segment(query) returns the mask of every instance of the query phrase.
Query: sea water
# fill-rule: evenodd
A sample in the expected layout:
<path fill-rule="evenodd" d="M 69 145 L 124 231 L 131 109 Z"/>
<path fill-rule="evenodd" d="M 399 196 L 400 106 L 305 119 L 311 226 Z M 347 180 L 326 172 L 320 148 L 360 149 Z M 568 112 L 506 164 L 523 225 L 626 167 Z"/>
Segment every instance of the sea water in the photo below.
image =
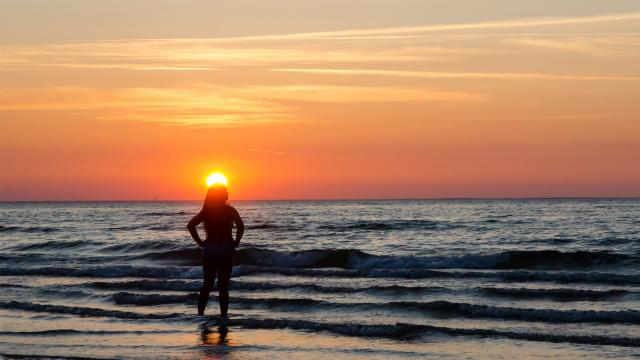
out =
<path fill-rule="evenodd" d="M 196 316 L 197 293 L 201 285 L 201 252 L 186 230 L 186 224 L 202 205 L 198 202 L 116 202 L 0 203 L 0 355 L 9 358 L 28 356 L 100 358 L 214 358 L 263 359 L 283 358 L 383 359 L 396 358 L 512 358 L 517 357 L 610 358 L 640 357 L 640 199 L 586 200 L 427 200 L 403 201 L 234 201 L 247 226 L 240 248 L 235 252 L 228 323 L 220 323 L 215 290 L 204 317 Z"/>

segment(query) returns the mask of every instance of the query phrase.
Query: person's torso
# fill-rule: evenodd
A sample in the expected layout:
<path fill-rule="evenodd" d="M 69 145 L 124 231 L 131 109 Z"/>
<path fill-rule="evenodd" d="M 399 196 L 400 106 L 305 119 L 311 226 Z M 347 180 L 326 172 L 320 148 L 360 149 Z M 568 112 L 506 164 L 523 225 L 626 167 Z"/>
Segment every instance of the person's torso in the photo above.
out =
<path fill-rule="evenodd" d="M 206 235 L 205 243 L 225 244 L 229 243 L 233 243 L 232 232 L 233 223 L 232 212 L 232 208 L 229 206 L 225 206 L 218 209 L 210 209 L 204 213 L 204 226 L 207 237 Z"/>

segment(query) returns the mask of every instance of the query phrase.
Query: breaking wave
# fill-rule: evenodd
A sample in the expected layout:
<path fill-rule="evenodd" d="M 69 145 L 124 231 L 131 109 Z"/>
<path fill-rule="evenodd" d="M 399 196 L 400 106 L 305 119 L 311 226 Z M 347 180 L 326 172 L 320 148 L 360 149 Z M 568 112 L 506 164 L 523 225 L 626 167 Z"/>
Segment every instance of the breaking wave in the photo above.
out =
<path fill-rule="evenodd" d="M 22 251 L 37 250 L 55 250 L 72 249 L 96 245 L 98 243 L 93 241 L 77 240 L 72 241 L 68 240 L 52 240 L 40 243 L 32 243 L 14 246 L 12 250 Z"/>
<path fill-rule="evenodd" d="M 350 277 L 417 279 L 440 278 L 485 278 L 497 279 L 508 282 L 523 282 L 538 281 L 562 283 L 579 283 L 625 285 L 640 285 L 640 275 L 607 273 L 603 272 L 558 272 L 517 270 L 519 271 L 454 271 L 423 269 L 364 269 L 352 270 L 318 269 L 274 268 L 269 267 L 241 266 L 234 269 L 234 274 L 238 275 L 263 274 L 272 274 L 296 276 Z"/>
<path fill-rule="evenodd" d="M 25 276 L 23 275 L 48 276 L 77 277 L 96 277 L 100 278 L 129 277 L 156 278 L 175 278 L 173 279 L 187 278 L 196 279 L 201 278 L 201 270 L 198 268 L 189 268 L 165 266 L 144 266 L 122 265 L 112 265 L 110 266 L 95 266 L 73 267 L 51 266 L 27 268 L 11 267 L 0 268 L 0 276 Z"/>
<path fill-rule="evenodd" d="M 432 333 L 440 333 L 453 336 L 467 336 L 500 337 L 532 341 L 555 342 L 565 342 L 583 344 L 640 347 L 640 339 L 636 338 L 593 335 L 569 335 L 517 332 L 488 329 L 466 329 L 399 323 L 391 324 L 322 323 L 304 320 L 233 318 L 226 325 L 260 329 L 290 329 L 306 331 L 323 331 L 352 336 L 395 338 L 417 338 Z M 38 304 L 27 302 L 9 301 L 11 302 L 0 302 L 0 308 L 25 310 L 25 311 L 95 317 L 106 317 L 124 319 L 158 319 L 187 318 L 185 314 L 144 314 L 135 312 L 83 307 Z M 53 335 L 61 335 L 77 333 L 81 331 L 61 329 L 62 330 L 48 330 L 37 335 L 44 335 L 49 332 Z"/>
<path fill-rule="evenodd" d="M 98 308 L 66 306 L 60 305 L 41 304 L 28 302 L 14 301 L 0 302 L 0 308 L 12 310 L 22 310 L 43 313 L 64 314 L 81 316 L 96 317 L 106 317 L 124 319 L 164 319 L 184 317 L 184 314 L 174 313 L 166 314 L 148 313 L 146 314 L 134 312 L 117 310 L 110 310 Z"/>
<path fill-rule="evenodd" d="M 468 318 L 484 318 L 561 323 L 607 323 L 640 324 L 640 311 L 634 310 L 606 311 L 584 310 L 566 310 L 501 307 L 444 301 L 421 302 L 407 301 L 402 301 L 379 303 L 338 303 L 306 298 L 232 298 L 231 302 L 237 306 L 291 310 L 303 308 L 312 309 L 336 309 L 385 310 L 434 313 L 434 314 Z M 198 297 L 197 293 L 181 295 L 143 294 L 122 292 L 113 295 L 113 299 L 117 305 L 128 305 L 149 306 L 171 304 L 195 303 Z"/>
<path fill-rule="evenodd" d="M 375 286 L 363 288 L 344 286 L 326 286 L 315 284 L 283 283 L 257 282 L 247 282 L 235 280 L 231 280 L 230 288 L 233 290 L 277 290 L 296 289 L 320 292 L 323 293 L 355 293 L 375 291 L 375 292 L 404 293 L 413 293 L 430 292 L 428 293 L 447 291 L 451 290 L 444 287 L 430 286 L 405 286 L 401 285 L 379 286 Z M 85 284 L 91 287 L 102 289 L 121 290 L 148 290 L 175 291 L 198 291 L 202 285 L 202 281 L 198 280 L 152 280 L 145 279 L 138 280 L 111 282 L 92 282 Z"/>
<path fill-rule="evenodd" d="M 422 269 L 323 269 L 267 267 L 247 265 L 233 267 L 233 276 L 241 276 L 261 274 L 273 274 L 294 276 L 329 277 L 358 277 L 381 278 L 417 279 L 440 278 L 491 278 L 509 282 L 522 282 L 539 281 L 563 283 L 582 283 L 624 285 L 640 285 L 640 275 L 607 273 L 603 272 L 560 272 L 538 271 L 457 271 Z M 52 266 L 23 268 L 17 267 L 0 267 L 0 276 L 23 276 L 27 275 L 48 276 L 112 278 L 123 277 L 156 278 L 169 279 L 201 279 L 201 267 L 112 265 L 110 266 L 94 266 L 72 267 Z"/>
<path fill-rule="evenodd" d="M 443 334 L 451 336 L 468 336 L 493 337 L 532 341 L 560 343 L 570 343 L 592 345 L 608 345 L 632 347 L 640 347 L 640 338 L 603 336 L 595 335 L 566 335 L 507 331 L 488 329 L 460 328 L 441 327 L 426 325 L 404 324 L 403 323 L 374 325 L 345 323 L 321 323 L 303 320 L 261 319 L 244 318 L 246 319 L 229 319 L 229 325 L 236 325 L 248 328 L 269 329 L 290 329 L 315 332 L 322 331 L 350 336 L 380 337 L 393 339 L 416 338 L 431 334 Z"/>
<path fill-rule="evenodd" d="M 370 254 L 356 249 L 326 249 L 294 251 L 290 252 L 255 248 L 249 248 L 237 249 L 234 254 L 234 265 L 246 265 L 293 268 L 332 268 L 355 269 L 518 269 L 562 269 L 585 268 L 631 262 L 637 262 L 636 258 L 629 255 L 604 252 L 592 252 L 586 251 L 564 252 L 553 250 L 529 251 L 507 251 L 495 254 L 469 254 L 457 256 L 390 256 Z M 200 249 L 183 249 L 143 254 L 144 258 L 173 262 L 178 264 L 195 266 L 201 263 L 202 253 Z"/>
<path fill-rule="evenodd" d="M 534 299 L 543 298 L 561 301 L 576 301 L 580 300 L 587 301 L 591 301 L 606 300 L 623 296 L 630 293 L 630 291 L 621 289 L 603 290 L 594 290 L 572 289 L 563 288 L 557 289 L 514 288 L 483 287 L 478 289 L 486 294 L 521 299 Z"/>

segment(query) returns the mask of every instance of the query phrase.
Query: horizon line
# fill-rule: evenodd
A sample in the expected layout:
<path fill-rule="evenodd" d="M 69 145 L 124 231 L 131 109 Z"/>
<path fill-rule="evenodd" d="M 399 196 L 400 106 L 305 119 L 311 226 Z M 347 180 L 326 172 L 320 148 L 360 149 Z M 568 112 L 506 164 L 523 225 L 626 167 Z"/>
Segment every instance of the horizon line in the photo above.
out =
<path fill-rule="evenodd" d="M 640 200 L 640 195 L 632 196 L 550 196 L 496 197 L 417 197 L 413 198 L 409 197 L 405 198 L 317 198 L 263 199 L 238 199 L 229 202 L 233 203 L 234 201 L 247 202 L 251 201 L 260 202 L 273 202 L 280 201 L 284 202 L 305 201 L 404 201 L 419 201 L 458 200 Z M 139 200 L 116 199 L 114 200 L 0 200 L 0 204 L 15 203 L 85 203 L 108 202 L 138 202 L 142 203 L 165 202 L 195 202 L 202 201 L 202 199 L 149 199 Z"/>

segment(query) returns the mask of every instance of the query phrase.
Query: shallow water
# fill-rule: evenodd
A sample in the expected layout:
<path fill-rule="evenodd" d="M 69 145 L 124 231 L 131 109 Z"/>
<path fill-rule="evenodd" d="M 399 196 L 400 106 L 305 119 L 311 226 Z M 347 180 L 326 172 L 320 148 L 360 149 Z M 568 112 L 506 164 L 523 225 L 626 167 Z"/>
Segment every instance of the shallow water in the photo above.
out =
<path fill-rule="evenodd" d="M 196 296 L 200 286 L 200 252 L 185 230 L 186 222 L 199 210 L 198 202 L 0 203 L 0 352 L 6 357 L 36 355 L 99 358 L 270 358 L 288 356 L 311 358 L 510 358 L 514 357 L 615 358 L 640 356 L 640 200 L 602 200 L 308 201 L 234 202 L 247 224 L 247 232 L 235 257 L 229 324 L 221 327 L 214 316 L 194 317 Z M 213 316 L 218 311 L 214 296 L 206 312 Z"/>

